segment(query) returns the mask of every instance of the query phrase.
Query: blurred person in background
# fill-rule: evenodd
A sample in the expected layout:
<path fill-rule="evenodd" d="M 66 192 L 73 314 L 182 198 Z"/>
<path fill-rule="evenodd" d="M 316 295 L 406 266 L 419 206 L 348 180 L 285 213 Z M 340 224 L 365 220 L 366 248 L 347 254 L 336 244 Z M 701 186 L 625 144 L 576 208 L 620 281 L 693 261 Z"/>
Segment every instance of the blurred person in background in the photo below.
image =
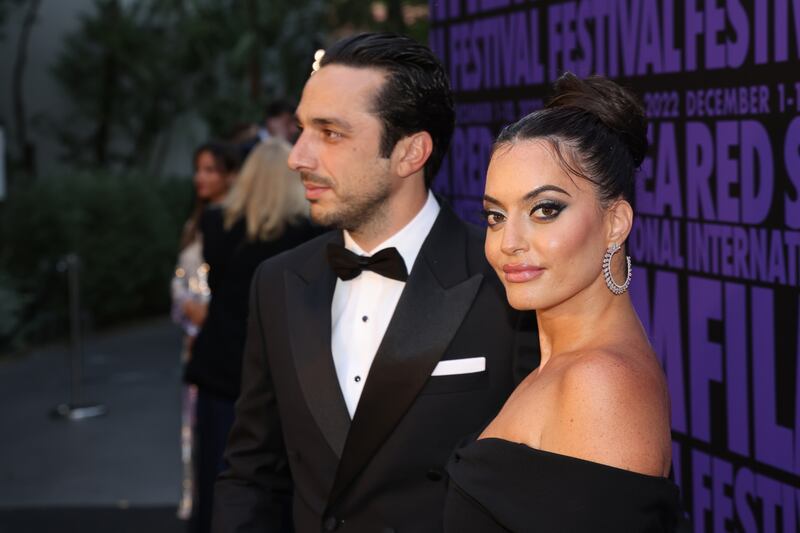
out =
<path fill-rule="evenodd" d="M 193 160 L 194 207 L 190 216 L 184 225 L 180 243 L 180 249 L 174 276 L 171 283 L 172 311 L 173 320 L 181 326 L 185 334 L 181 360 L 185 365 L 188 361 L 192 344 L 205 317 L 210 293 L 207 282 L 208 267 L 203 258 L 199 224 L 202 213 L 209 205 L 218 204 L 224 199 L 234 178 L 239 162 L 232 148 L 219 142 L 208 142 L 197 148 Z M 177 515 L 184 520 L 191 516 L 192 500 L 192 430 L 196 391 L 194 385 L 186 385 L 183 390 L 181 442 L 183 469 L 182 492 Z"/>
<path fill-rule="evenodd" d="M 262 124 L 253 123 L 238 124 L 228 137 L 230 141 L 238 146 L 243 158 L 246 158 L 249 154 L 258 144 L 271 138 L 277 138 L 293 144 L 299 135 L 299 131 L 296 123 L 295 114 L 296 106 L 286 100 L 280 99 L 272 102 L 266 108 Z"/>
<path fill-rule="evenodd" d="M 261 140 L 259 137 L 260 125 L 254 122 L 237 123 L 226 137 L 227 142 L 235 145 L 242 161 L 245 160 L 251 151 Z"/>
<path fill-rule="evenodd" d="M 258 136 L 261 141 L 271 137 L 277 137 L 293 144 L 296 140 L 299 133 L 295 117 L 295 112 L 296 106 L 287 100 L 279 99 L 269 104 L 266 108 L 263 125 L 258 131 Z"/>
<path fill-rule="evenodd" d="M 195 189 L 194 206 L 189 219 L 185 222 L 181 238 L 178 262 L 172 284 L 173 316 L 183 327 L 189 339 L 193 339 L 206 314 L 207 292 L 204 285 L 207 267 L 204 263 L 202 253 L 202 243 L 199 227 L 201 216 L 208 206 L 220 204 L 226 196 L 235 177 L 239 162 L 235 150 L 231 147 L 223 143 L 212 141 L 202 145 L 195 151 L 193 184 Z"/>
<path fill-rule="evenodd" d="M 207 317 L 193 345 L 192 356 L 186 368 L 185 379 L 198 387 L 196 418 L 195 480 L 198 491 L 189 531 L 209 532 L 215 478 L 223 466 L 223 453 L 227 436 L 234 419 L 234 404 L 239 394 L 243 350 L 245 341 L 250 281 L 257 266 L 266 259 L 294 247 L 320 233 L 307 219 L 308 206 L 298 174 L 287 167 L 287 159 L 292 146 L 280 138 L 272 137 L 256 145 L 245 162 L 233 188 L 220 207 L 211 206 L 203 214 L 200 225 L 204 258 L 209 267 L 208 280 L 211 296 Z"/>

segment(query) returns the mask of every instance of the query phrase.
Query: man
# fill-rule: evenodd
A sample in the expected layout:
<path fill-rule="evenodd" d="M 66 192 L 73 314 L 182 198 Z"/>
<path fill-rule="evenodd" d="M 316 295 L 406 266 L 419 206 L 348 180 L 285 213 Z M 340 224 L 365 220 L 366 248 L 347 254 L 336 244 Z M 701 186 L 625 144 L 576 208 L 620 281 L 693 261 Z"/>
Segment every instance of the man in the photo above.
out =
<path fill-rule="evenodd" d="M 293 105 L 285 100 L 276 100 L 267 106 L 264 119 L 263 125 L 258 131 L 257 135 L 259 140 L 262 141 L 270 137 L 279 137 L 291 143 L 295 141 L 298 133 L 297 126 L 294 115 L 295 109 Z"/>
<path fill-rule="evenodd" d="M 453 102 L 444 69 L 429 49 L 401 35 L 365 34 L 340 41 L 327 50 L 320 67 L 307 81 L 297 113 L 301 134 L 289 158 L 289 165 L 300 172 L 314 221 L 339 228 L 261 265 L 254 279 L 241 395 L 226 453 L 229 469 L 217 482 L 214 525 L 217 533 L 282 531 L 439 532 L 446 484 L 443 468 L 454 446 L 496 414 L 513 387 L 516 362 L 530 370 L 537 363 L 538 345 L 529 315 L 520 315 L 507 306 L 503 289 L 483 257 L 483 231 L 466 225 L 428 190 L 446 151 L 454 126 Z M 288 496 L 293 504 L 291 519 L 285 512 Z"/>

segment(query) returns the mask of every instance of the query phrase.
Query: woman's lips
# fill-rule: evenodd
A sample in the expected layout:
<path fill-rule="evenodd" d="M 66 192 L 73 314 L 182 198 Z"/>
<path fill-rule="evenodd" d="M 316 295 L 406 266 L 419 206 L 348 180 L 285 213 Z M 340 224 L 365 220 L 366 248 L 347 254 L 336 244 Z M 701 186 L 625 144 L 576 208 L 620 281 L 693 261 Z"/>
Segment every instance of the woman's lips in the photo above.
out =
<path fill-rule="evenodd" d="M 507 264 L 502 267 L 506 281 L 513 283 L 524 283 L 536 279 L 544 272 L 545 268 L 522 264 Z"/>

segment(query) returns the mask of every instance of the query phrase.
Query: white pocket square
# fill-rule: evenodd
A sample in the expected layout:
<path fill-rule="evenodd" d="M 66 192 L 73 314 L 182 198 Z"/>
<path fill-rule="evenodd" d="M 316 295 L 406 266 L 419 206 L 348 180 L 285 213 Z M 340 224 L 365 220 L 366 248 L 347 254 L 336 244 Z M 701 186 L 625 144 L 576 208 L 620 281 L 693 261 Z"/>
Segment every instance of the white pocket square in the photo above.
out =
<path fill-rule="evenodd" d="M 431 375 L 434 376 L 441 376 L 465 374 L 483 372 L 486 368 L 486 362 L 485 357 L 470 357 L 470 358 L 443 360 L 438 363 Z"/>

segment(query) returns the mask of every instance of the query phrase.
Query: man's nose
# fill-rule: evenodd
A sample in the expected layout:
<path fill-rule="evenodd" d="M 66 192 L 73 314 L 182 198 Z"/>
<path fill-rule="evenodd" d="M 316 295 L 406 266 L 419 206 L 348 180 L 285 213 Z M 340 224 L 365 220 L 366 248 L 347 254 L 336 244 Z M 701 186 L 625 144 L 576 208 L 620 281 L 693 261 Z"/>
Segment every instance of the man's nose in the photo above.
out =
<path fill-rule="evenodd" d="M 308 170 L 313 168 L 315 159 L 312 144 L 309 139 L 306 131 L 303 130 L 291 150 L 288 159 L 288 165 L 292 170 L 299 171 Z"/>

